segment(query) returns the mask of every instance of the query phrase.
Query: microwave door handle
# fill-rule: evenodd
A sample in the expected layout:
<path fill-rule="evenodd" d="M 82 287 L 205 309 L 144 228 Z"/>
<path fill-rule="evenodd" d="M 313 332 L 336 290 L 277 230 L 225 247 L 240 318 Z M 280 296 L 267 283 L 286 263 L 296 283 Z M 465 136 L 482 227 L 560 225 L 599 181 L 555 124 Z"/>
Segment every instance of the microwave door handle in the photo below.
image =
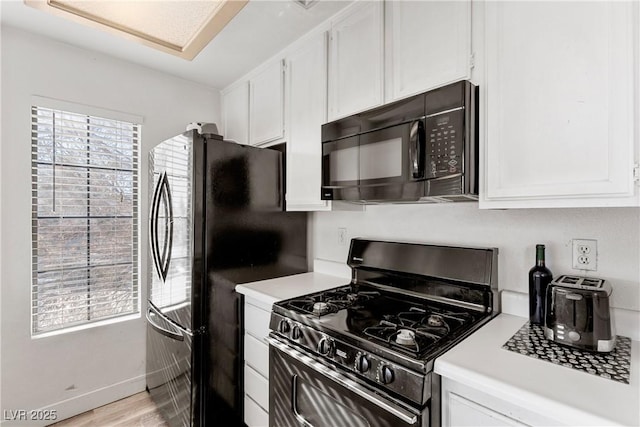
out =
<path fill-rule="evenodd" d="M 424 178 L 424 159 L 425 139 L 424 126 L 422 120 L 416 120 L 411 124 L 409 142 L 409 148 L 411 176 L 415 179 Z"/>

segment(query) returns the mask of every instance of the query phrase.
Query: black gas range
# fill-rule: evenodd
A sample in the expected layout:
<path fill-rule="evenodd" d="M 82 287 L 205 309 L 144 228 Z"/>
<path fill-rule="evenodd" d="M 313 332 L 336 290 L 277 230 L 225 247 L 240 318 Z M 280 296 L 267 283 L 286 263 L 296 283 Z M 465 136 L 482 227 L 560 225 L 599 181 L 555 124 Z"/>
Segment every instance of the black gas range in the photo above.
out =
<path fill-rule="evenodd" d="M 386 426 L 409 425 L 425 426 L 439 425 L 439 378 L 432 372 L 435 359 L 498 313 L 497 270 L 497 250 L 355 239 L 351 242 L 348 263 L 352 270 L 351 282 L 340 287 L 275 303 L 270 322 L 270 380 L 273 388 L 270 397 L 270 425 L 275 426 L 315 426 L 357 425 Z"/>

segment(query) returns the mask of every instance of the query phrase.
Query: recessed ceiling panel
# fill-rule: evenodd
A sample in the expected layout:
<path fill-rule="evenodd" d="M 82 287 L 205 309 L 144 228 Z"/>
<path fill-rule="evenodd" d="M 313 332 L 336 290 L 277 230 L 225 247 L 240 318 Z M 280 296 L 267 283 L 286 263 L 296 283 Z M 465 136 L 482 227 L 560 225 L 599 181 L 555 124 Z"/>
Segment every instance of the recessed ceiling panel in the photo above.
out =
<path fill-rule="evenodd" d="M 128 1 L 44 0 L 25 0 L 26 4 L 55 14 L 119 34 L 156 48 L 190 60 L 194 58 L 202 49 L 246 4 L 248 0 L 216 0 Z"/>

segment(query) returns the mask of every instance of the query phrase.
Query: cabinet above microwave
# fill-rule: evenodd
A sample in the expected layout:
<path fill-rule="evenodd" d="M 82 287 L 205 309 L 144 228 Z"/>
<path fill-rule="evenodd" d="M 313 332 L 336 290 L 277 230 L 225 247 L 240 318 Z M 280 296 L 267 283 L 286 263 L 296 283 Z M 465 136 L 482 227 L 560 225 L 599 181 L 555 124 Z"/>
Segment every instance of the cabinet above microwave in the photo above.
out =
<path fill-rule="evenodd" d="M 478 96 L 478 88 L 466 80 L 455 83 L 371 110 L 322 125 L 322 199 L 358 202 L 391 202 L 454 201 L 477 200 L 478 190 Z"/>

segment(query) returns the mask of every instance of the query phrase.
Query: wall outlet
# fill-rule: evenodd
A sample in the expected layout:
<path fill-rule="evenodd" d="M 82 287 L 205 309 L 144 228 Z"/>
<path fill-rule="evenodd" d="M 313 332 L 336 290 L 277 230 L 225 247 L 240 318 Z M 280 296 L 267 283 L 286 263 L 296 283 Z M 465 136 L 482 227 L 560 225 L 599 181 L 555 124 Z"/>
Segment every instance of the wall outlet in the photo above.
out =
<path fill-rule="evenodd" d="M 572 252 L 573 268 L 579 270 L 584 270 L 597 271 L 597 241 L 592 239 L 572 239 Z"/>
<path fill-rule="evenodd" d="M 347 237 L 347 229 L 345 228 L 338 228 L 338 243 L 343 246 L 346 245 Z"/>

